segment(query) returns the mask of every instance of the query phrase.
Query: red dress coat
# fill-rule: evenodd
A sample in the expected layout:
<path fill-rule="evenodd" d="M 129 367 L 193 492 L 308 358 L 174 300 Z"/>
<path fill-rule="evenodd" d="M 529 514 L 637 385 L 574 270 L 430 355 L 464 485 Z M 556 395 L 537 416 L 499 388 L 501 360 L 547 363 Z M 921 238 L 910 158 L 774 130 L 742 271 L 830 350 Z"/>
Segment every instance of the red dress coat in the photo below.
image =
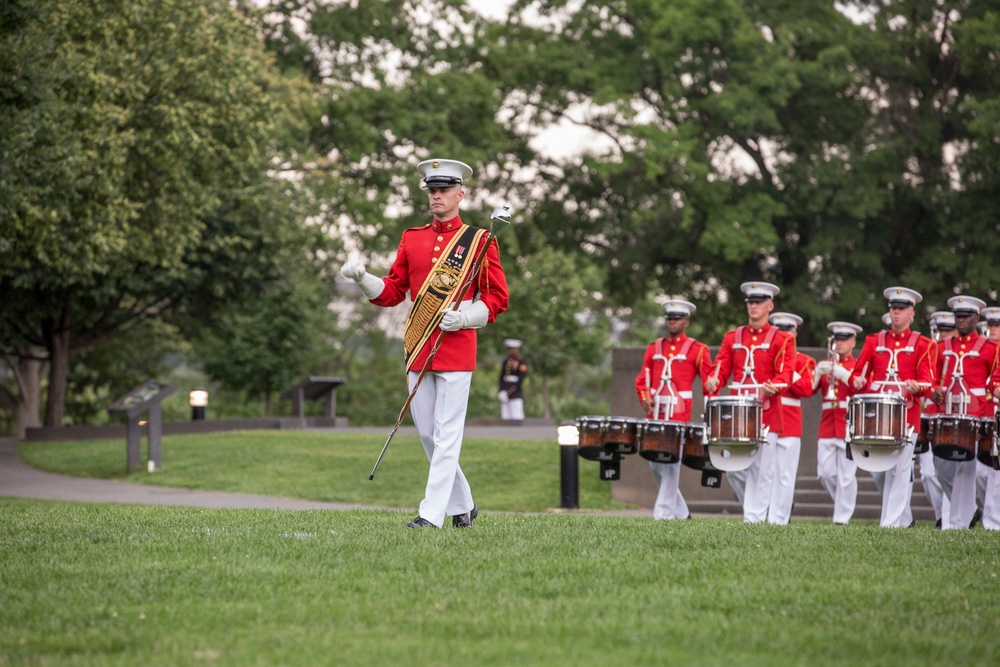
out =
<path fill-rule="evenodd" d="M 395 306 L 407 298 L 414 299 L 451 238 L 461 230 L 463 224 L 460 217 L 444 222 L 434 220 L 431 224 L 404 231 L 393 263 L 388 276 L 384 278 L 385 286 L 382 293 L 370 303 L 385 307 Z M 443 336 L 442 343 L 431 364 L 430 371 L 473 371 L 476 367 L 477 335 L 475 329 L 463 329 L 447 333 L 437 328 L 423 348 L 416 352 L 412 370 L 422 369 L 430 351 L 439 337 Z M 500 262 L 498 245 L 494 239 L 487 250 L 485 262 L 475 281 L 475 290 L 469 289 L 465 299 L 471 299 L 474 291 L 489 310 L 488 322 L 494 322 L 498 314 L 507 309 L 509 296 L 505 275 Z M 485 236 L 469 261 L 475 257 L 486 241 Z"/>
<path fill-rule="evenodd" d="M 753 347 L 754 378 L 744 377 L 744 369 L 747 351 L 739 347 L 735 347 L 737 330 L 731 330 L 725 334 L 715 361 L 720 390 L 732 374 L 734 384 L 755 382 L 761 384 L 767 381 L 777 384 L 790 384 L 793 371 L 792 361 L 795 350 L 794 339 L 787 333 L 775 328 L 774 335 L 766 350 L 763 346 L 766 338 L 773 326 L 767 323 L 760 329 L 754 329 L 748 326 L 742 327 L 742 340 L 738 343 L 748 348 Z M 770 428 L 771 432 L 781 433 L 783 426 L 783 413 L 778 396 L 765 398 L 761 392 L 763 406 L 762 415 L 762 423 Z M 732 394 L 740 393 L 733 389 Z"/>
<path fill-rule="evenodd" d="M 823 374 L 815 391 L 822 396 L 822 410 L 820 423 L 818 431 L 818 438 L 835 438 L 843 440 L 846 436 L 846 416 L 848 401 L 852 392 L 849 386 L 833 377 L 835 401 L 828 401 L 826 397 L 830 386 L 831 377 L 827 374 Z M 856 366 L 856 361 L 852 354 L 839 358 L 839 363 L 845 370 L 852 371 Z"/>
<path fill-rule="evenodd" d="M 691 422 L 691 397 L 695 378 L 699 377 L 703 384 L 711 376 L 713 368 L 709 349 L 705 344 L 690 338 L 683 333 L 675 338 L 663 338 L 647 346 L 642 367 L 635 380 L 635 386 L 640 405 L 648 397 L 656 398 L 654 393 L 659 387 L 666 363 L 658 354 L 670 361 L 671 379 L 682 400 L 675 408 L 670 421 Z M 684 359 L 678 359 L 689 340 L 691 344 L 684 354 Z M 655 418 L 651 412 L 647 412 L 647 418 Z M 665 387 L 661 393 L 666 393 Z"/>
<path fill-rule="evenodd" d="M 851 377 L 852 393 L 883 393 L 881 383 L 888 378 L 888 372 L 892 357 L 890 350 L 896 351 L 897 375 L 900 380 L 912 379 L 925 385 L 916 396 L 909 394 L 905 389 L 897 392 L 907 399 L 907 422 L 915 431 L 919 429 L 921 409 L 921 402 L 915 396 L 928 397 L 935 386 L 935 369 L 937 361 L 937 348 L 935 343 L 927 337 L 907 330 L 899 334 L 889 331 L 867 336 Z M 853 382 L 864 371 L 865 385 L 859 390 L 853 392 Z M 885 334 L 885 350 L 878 350 L 881 333 Z M 896 387 L 886 387 L 885 392 L 896 391 Z"/>

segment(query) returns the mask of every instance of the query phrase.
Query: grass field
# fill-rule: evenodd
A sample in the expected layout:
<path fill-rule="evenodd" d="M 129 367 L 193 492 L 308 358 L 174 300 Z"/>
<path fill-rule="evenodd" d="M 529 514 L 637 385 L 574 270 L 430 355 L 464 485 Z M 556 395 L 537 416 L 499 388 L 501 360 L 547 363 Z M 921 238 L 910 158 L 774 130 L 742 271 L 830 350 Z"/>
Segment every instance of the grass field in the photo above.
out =
<path fill-rule="evenodd" d="M 552 458 L 547 444 L 497 442 L 462 453 L 484 511 L 472 530 L 407 530 L 401 525 L 413 515 L 400 511 L 345 511 L 209 510 L 0 500 L 0 665 L 760 665 L 1000 665 L 999 534 L 985 531 L 884 530 L 868 522 L 840 528 L 825 521 L 796 521 L 791 526 L 747 525 L 735 519 L 706 518 L 660 523 L 648 518 L 496 511 L 505 493 L 481 470 L 499 449 L 516 470 L 499 484 L 511 487 L 511 506 L 555 505 L 558 466 L 549 478 L 519 475 L 535 448 Z M 369 503 L 372 497 L 343 497 L 335 488 L 343 461 L 320 443 L 272 433 L 255 435 L 253 464 L 241 460 L 228 471 L 204 471 L 205 466 L 226 467 L 222 441 L 165 441 L 165 471 L 151 478 L 174 485 L 229 489 Z M 412 445 L 399 446 L 372 484 L 367 448 L 360 487 L 382 485 L 387 504 L 415 505 L 425 468 L 405 459 Z M 121 443 L 21 447 L 25 459 L 58 461 L 77 470 L 114 472 L 124 466 Z"/>

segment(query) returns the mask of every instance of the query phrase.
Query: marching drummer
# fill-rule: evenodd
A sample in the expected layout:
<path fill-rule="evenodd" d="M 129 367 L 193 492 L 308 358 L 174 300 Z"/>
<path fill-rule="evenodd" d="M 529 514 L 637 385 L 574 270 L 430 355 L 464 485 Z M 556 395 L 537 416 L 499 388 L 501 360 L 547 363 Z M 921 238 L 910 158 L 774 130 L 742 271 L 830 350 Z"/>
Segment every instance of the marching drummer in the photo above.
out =
<path fill-rule="evenodd" d="M 768 523 L 783 525 L 789 524 L 794 498 L 795 486 L 801 449 L 802 423 L 801 399 L 812 395 L 814 373 L 816 362 L 812 357 L 796 350 L 794 354 L 792 378 L 788 388 L 783 390 L 779 395 L 781 405 L 783 426 L 776 441 L 775 460 L 775 473 L 768 517 Z M 770 315 L 768 322 L 797 340 L 797 330 L 803 321 L 801 317 L 792 313 L 778 312 Z"/>
<path fill-rule="evenodd" d="M 980 461 L 977 465 L 977 495 L 982 505 L 982 521 L 983 527 L 989 530 L 1000 530 L 1000 473 L 995 468 Z M 996 344 L 1000 346 L 1000 307 L 989 307 L 982 310 L 980 316 L 987 326 L 987 338 Z M 987 396 L 988 401 L 991 405 L 991 413 L 995 418 L 1000 390 L 994 389 L 993 394 Z M 992 442 L 987 441 L 983 446 L 991 446 Z"/>
<path fill-rule="evenodd" d="M 920 293 L 905 287 L 891 287 L 884 290 L 883 295 L 888 301 L 892 329 L 866 338 L 851 378 L 851 384 L 854 391 L 896 393 L 906 399 L 908 424 L 913 432 L 904 444 L 897 463 L 887 471 L 871 473 L 882 492 L 882 505 L 880 523 L 881 527 L 907 527 L 913 525 L 910 503 L 912 491 L 913 451 L 920 420 L 920 397 L 929 396 L 934 386 L 936 358 L 936 347 L 932 340 L 910 329 L 914 314 L 914 306 L 922 300 Z"/>
<path fill-rule="evenodd" d="M 942 382 L 930 395 L 940 412 L 979 418 L 993 417 L 993 404 L 985 399 L 1000 385 L 998 374 L 1000 366 L 1000 347 L 988 339 L 979 335 L 976 328 L 980 313 L 986 306 L 985 302 L 975 297 L 960 295 L 947 300 L 955 318 L 957 335 L 938 342 L 937 372 Z M 954 460 L 935 455 L 933 459 L 938 478 L 950 503 L 950 514 L 944 528 L 969 529 L 977 522 L 975 501 L 976 463 L 974 458 L 967 460 Z"/>
<path fill-rule="evenodd" d="M 648 419 L 683 422 L 691 422 L 693 387 L 694 379 L 699 377 L 703 385 L 714 370 L 707 345 L 685 335 L 691 315 L 697 308 L 693 303 L 679 299 L 671 299 L 664 304 L 667 336 L 658 339 L 647 347 L 642 367 L 634 382 L 638 399 Z M 653 515 L 655 519 L 684 519 L 690 516 L 686 503 L 679 489 L 680 464 L 650 461 L 649 464 L 658 487 L 658 493 Z"/>
<path fill-rule="evenodd" d="M 851 372 L 855 367 L 854 349 L 857 335 L 862 330 L 860 326 L 848 322 L 836 321 L 828 323 L 827 327 L 832 333 L 832 347 L 830 358 L 817 364 L 813 385 L 814 392 L 823 395 L 822 410 L 817 443 L 817 476 L 834 502 L 833 524 L 847 525 L 855 510 L 858 486 L 856 477 L 857 464 L 846 456 L 846 423 L 847 403 L 851 391 L 848 384 Z"/>
<path fill-rule="evenodd" d="M 762 398 L 762 424 L 767 427 L 766 442 L 747 470 L 730 472 L 727 476 L 744 509 L 744 521 L 757 524 L 766 520 L 771 497 L 774 474 L 774 452 L 777 438 L 783 427 L 780 401 L 774 398 L 780 391 L 788 386 L 792 378 L 795 343 L 791 336 L 770 325 L 768 318 L 774 307 L 773 298 L 781 291 L 774 284 L 759 282 L 744 282 L 740 288 L 745 295 L 749 323 L 725 334 L 716 359 L 715 372 L 704 384 L 706 395 L 716 394 L 732 376 L 731 394 L 749 394 Z"/>

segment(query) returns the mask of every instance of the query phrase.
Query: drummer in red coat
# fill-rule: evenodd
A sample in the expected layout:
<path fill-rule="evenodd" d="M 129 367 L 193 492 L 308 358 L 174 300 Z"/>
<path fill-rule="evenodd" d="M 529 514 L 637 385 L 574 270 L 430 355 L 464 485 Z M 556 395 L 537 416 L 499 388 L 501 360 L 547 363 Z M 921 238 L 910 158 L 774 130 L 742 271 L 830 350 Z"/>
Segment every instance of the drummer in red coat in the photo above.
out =
<path fill-rule="evenodd" d="M 855 510 L 858 486 L 856 476 L 857 464 L 846 456 L 846 417 L 848 400 L 851 392 L 848 383 L 856 362 L 853 353 L 856 342 L 856 335 L 862 331 L 861 326 L 848 322 L 836 321 L 828 323 L 827 327 L 833 335 L 831 358 L 818 363 L 813 383 L 814 391 L 822 396 L 822 410 L 817 443 L 817 476 L 834 502 L 833 524 L 847 525 Z"/>
<path fill-rule="evenodd" d="M 762 402 L 762 423 L 767 429 L 766 441 L 748 469 L 737 472 L 729 472 L 727 476 L 744 509 L 744 521 L 757 524 L 766 520 L 771 497 L 774 474 L 774 451 L 777 438 L 783 426 L 781 405 L 776 395 L 789 385 L 792 377 L 795 348 L 794 341 L 788 334 L 770 325 L 768 318 L 774 307 L 773 299 L 780 291 L 776 285 L 760 281 L 742 283 L 741 288 L 746 297 L 748 324 L 726 333 L 716 359 L 716 371 L 704 384 L 707 396 L 717 394 L 732 376 L 731 393 L 757 396 Z"/>
<path fill-rule="evenodd" d="M 776 442 L 775 457 L 775 475 L 768 515 L 768 523 L 783 525 L 789 524 L 793 504 L 798 467 L 801 449 L 802 423 L 801 400 L 813 394 L 813 378 L 816 362 L 812 357 L 796 350 L 792 363 L 793 371 L 790 385 L 778 395 L 783 411 L 782 419 L 783 425 Z M 803 321 L 801 317 L 791 313 L 779 312 L 770 314 L 770 323 L 797 340 L 797 330 Z"/>
<path fill-rule="evenodd" d="M 406 525 L 413 528 L 441 527 L 449 514 L 455 527 L 469 527 L 479 512 L 459 462 L 472 375 L 476 367 L 477 330 L 494 321 L 508 306 L 508 289 L 495 238 L 487 242 L 487 231 L 462 223 L 458 208 L 465 195 L 463 183 L 473 174 L 469 165 L 453 160 L 438 159 L 422 161 L 417 167 L 434 218 L 430 224 L 404 231 L 388 276 L 382 279 L 366 272 L 362 262 L 351 259 L 340 271 L 355 282 L 374 306 L 392 307 L 411 297 L 413 301 L 404 329 L 405 368 L 411 393 L 439 337 L 442 341 L 410 403 L 410 412 L 431 467 L 417 518 Z M 452 306 L 463 288 L 471 280 L 471 285 L 456 310 Z M 475 261 L 485 246 L 485 258 L 477 273 Z"/>
<path fill-rule="evenodd" d="M 668 336 L 658 339 L 647 347 L 642 367 L 635 380 L 638 399 L 648 419 L 689 423 L 691 419 L 694 380 L 699 377 L 703 385 L 710 376 L 713 368 L 710 354 L 707 345 L 685 335 L 691 315 L 696 309 L 695 305 L 685 300 L 673 299 L 664 304 Z M 649 464 L 658 487 L 658 493 L 654 511 L 654 519 L 684 519 L 690 516 L 686 503 L 679 489 L 680 464 L 650 461 Z"/>
<path fill-rule="evenodd" d="M 979 334 L 976 327 L 980 313 L 987 304 L 978 298 L 963 295 L 950 298 L 948 304 L 955 317 L 957 335 L 938 342 L 937 372 L 941 384 L 930 394 L 940 413 L 966 416 L 977 420 L 993 416 L 993 404 L 986 399 L 1000 384 L 997 373 L 1000 368 L 1000 348 L 993 342 Z M 952 529 L 967 529 L 973 527 L 976 508 L 976 459 L 958 460 L 941 457 L 941 450 L 935 447 L 933 460 L 938 479 L 950 504 L 950 514 L 942 526 Z"/>
<path fill-rule="evenodd" d="M 914 314 L 914 306 L 922 300 L 920 293 L 905 287 L 891 287 L 884 290 L 884 297 L 888 300 L 891 330 L 867 337 L 851 378 L 852 390 L 861 393 L 895 393 L 903 396 L 907 406 L 907 425 L 911 431 L 894 467 L 884 472 L 872 472 L 873 477 L 882 490 L 882 508 L 880 522 L 881 527 L 907 527 L 913 525 L 910 503 L 912 493 L 913 449 L 919 427 L 921 410 L 920 397 L 928 396 L 935 385 L 936 346 L 930 339 L 910 329 Z"/>

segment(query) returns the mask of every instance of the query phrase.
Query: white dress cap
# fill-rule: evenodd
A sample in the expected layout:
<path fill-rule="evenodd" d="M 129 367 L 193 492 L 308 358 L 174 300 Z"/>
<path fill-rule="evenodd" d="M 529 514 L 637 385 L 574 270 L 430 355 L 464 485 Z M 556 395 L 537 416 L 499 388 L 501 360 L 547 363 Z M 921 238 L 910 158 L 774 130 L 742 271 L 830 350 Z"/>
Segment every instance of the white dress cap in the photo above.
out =
<path fill-rule="evenodd" d="M 914 290 L 904 287 L 896 286 L 885 289 L 883 293 L 884 297 L 889 301 L 889 305 L 913 306 L 922 301 L 922 296 Z"/>
<path fill-rule="evenodd" d="M 780 291 L 778 287 L 772 284 L 758 281 L 741 283 L 740 290 L 746 295 L 746 300 L 756 302 L 774 298 Z"/>
<path fill-rule="evenodd" d="M 964 295 L 960 295 L 949 298 L 947 302 L 953 313 L 957 314 L 962 313 L 968 313 L 978 315 L 986 308 L 986 302 L 978 298 Z"/>
<path fill-rule="evenodd" d="M 464 184 L 465 180 L 471 177 L 473 172 L 470 166 L 460 161 L 445 159 L 433 159 L 420 162 L 417 167 L 418 172 L 423 176 L 421 189 L 438 188 L 448 188 Z"/>
<path fill-rule="evenodd" d="M 504 339 L 504 346 L 507 348 L 520 348 L 522 345 L 522 341 L 517 339 Z"/>
<path fill-rule="evenodd" d="M 774 312 L 769 317 L 769 322 L 773 325 L 779 328 L 785 328 L 798 327 L 803 323 L 803 319 L 799 316 L 791 313 L 783 312 Z"/>
<path fill-rule="evenodd" d="M 663 304 L 666 317 L 670 319 L 678 319 L 690 316 L 697 308 L 694 304 L 684 300 L 676 299 L 671 299 Z"/>
<path fill-rule="evenodd" d="M 956 325 L 954 314 L 950 311 L 935 311 L 929 318 L 936 328 L 945 330 L 954 329 Z"/>
<path fill-rule="evenodd" d="M 980 314 L 982 318 L 986 320 L 989 323 L 996 323 L 1000 322 L 1000 307 L 989 307 L 982 310 Z"/>
<path fill-rule="evenodd" d="M 842 321 L 836 321 L 828 323 L 827 327 L 832 333 L 835 338 L 844 339 L 855 336 L 862 331 L 862 327 L 853 323 Z"/>

